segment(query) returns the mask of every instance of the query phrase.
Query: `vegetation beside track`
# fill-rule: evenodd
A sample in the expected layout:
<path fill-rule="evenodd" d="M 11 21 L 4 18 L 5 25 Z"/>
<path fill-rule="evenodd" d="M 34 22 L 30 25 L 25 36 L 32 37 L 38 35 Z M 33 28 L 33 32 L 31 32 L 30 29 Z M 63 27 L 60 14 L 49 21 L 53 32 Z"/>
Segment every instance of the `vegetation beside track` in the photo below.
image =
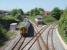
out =
<path fill-rule="evenodd" d="M 43 18 L 44 23 L 49 24 L 47 23 L 51 23 L 57 21 L 54 17 L 50 16 L 44 16 L 44 20 Z"/>
<path fill-rule="evenodd" d="M 13 9 L 12 11 L 8 12 L 8 15 L 0 16 L 0 47 L 4 45 L 6 41 L 8 41 L 10 38 L 11 37 L 16 34 L 13 34 L 15 33 L 9 32 L 9 28 L 11 23 L 20 23 L 18 22 L 23 21 L 23 20 L 21 16 L 23 15 L 23 11 L 20 9 Z"/>
<path fill-rule="evenodd" d="M 61 36 L 65 43 L 67 44 L 67 9 L 65 9 L 64 12 L 59 21 L 59 24 L 58 29 Z"/>
<path fill-rule="evenodd" d="M 51 23 L 55 21 L 57 21 L 54 17 L 48 16 L 43 16 L 43 20 L 45 24 Z M 34 22 L 35 22 L 35 20 L 36 16 L 29 16 L 29 19 Z"/>
<path fill-rule="evenodd" d="M 14 35 L 15 34 L 7 31 L 9 31 L 10 23 L 14 22 L 18 22 L 14 20 L 5 20 L 1 19 L 0 22 L 0 46 L 4 45 L 4 42 L 9 40 L 10 38 L 10 37 Z"/>

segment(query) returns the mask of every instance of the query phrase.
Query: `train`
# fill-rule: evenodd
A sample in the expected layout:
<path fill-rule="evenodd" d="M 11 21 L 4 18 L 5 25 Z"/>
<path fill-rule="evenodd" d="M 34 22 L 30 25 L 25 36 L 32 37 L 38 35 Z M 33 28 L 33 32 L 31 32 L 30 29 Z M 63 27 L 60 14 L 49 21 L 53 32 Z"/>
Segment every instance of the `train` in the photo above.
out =
<path fill-rule="evenodd" d="M 35 22 L 37 25 L 44 24 L 43 17 L 44 16 L 38 15 L 37 15 L 35 19 Z"/>
<path fill-rule="evenodd" d="M 20 35 L 24 37 L 34 36 L 34 28 L 31 23 L 31 22 L 26 19 L 27 20 L 23 20 L 25 21 L 19 23 L 19 25 Z"/>

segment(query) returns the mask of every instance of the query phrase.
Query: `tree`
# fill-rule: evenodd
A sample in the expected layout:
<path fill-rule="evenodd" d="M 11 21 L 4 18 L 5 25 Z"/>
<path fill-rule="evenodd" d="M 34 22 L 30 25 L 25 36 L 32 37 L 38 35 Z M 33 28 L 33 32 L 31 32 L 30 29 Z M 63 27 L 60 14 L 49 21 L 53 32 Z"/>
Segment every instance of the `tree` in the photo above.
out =
<path fill-rule="evenodd" d="M 61 11 L 58 7 L 55 7 L 51 12 L 51 16 L 57 19 L 58 20 L 59 20 L 62 12 Z"/>
<path fill-rule="evenodd" d="M 36 8 L 32 9 L 32 10 L 27 12 L 27 14 L 33 16 L 42 14 L 44 11 L 44 9 L 40 8 Z"/>
<path fill-rule="evenodd" d="M 44 9 L 40 8 L 39 7 L 39 11 L 44 11 Z"/>
<path fill-rule="evenodd" d="M 39 15 L 40 13 L 39 9 L 37 8 L 35 8 L 34 11 L 35 11 L 35 15 Z"/>
<path fill-rule="evenodd" d="M 66 17 L 67 13 L 67 6 L 64 10 L 63 15 L 65 15 Z"/>
<path fill-rule="evenodd" d="M 65 36 L 67 37 L 67 7 L 63 12 L 63 13 L 59 21 L 59 25 L 60 33 L 61 33 Z"/>
<path fill-rule="evenodd" d="M 24 13 L 22 9 L 13 9 L 10 13 L 11 16 L 15 19 L 19 21 L 20 21 L 24 20 L 22 19 L 22 15 L 24 15 Z"/>
<path fill-rule="evenodd" d="M 23 21 L 22 15 L 18 14 L 20 15 L 16 15 L 16 19 L 18 19 L 18 21 Z"/>
<path fill-rule="evenodd" d="M 10 13 L 10 15 L 14 16 L 18 13 L 17 10 L 18 9 L 13 9 Z"/>
<path fill-rule="evenodd" d="M 23 15 L 25 13 L 21 10 L 23 9 L 18 9 L 18 13 L 21 15 Z"/>
<path fill-rule="evenodd" d="M 23 9 L 14 9 L 9 13 L 13 16 L 16 16 L 17 14 L 20 15 L 18 14 L 22 15 L 25 13 L 21 10 Z"/>

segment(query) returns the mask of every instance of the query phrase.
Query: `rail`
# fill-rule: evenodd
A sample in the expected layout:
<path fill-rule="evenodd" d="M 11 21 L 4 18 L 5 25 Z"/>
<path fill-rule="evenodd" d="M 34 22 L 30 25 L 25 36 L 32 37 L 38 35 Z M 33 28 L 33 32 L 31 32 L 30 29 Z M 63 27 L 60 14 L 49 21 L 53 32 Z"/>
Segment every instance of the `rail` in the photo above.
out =
<path fill-rule="evenodd" d="M 47 50 L 50 50 L 49 47 L 48 41 L 49 35 L 50 34 L 52 35 L 50 36 L 51 38 L 52 50 L 56 50 L 55 49 L 53 41 L 53 30 L 56 25 L 55 23 L 49 30 L 47 36 L 47 41 L 46 39 L 47 45 Z M 51 30 L 51 33 L 50 32 Z"/>
<path fill-rule="evenodd" d="M 30 50 L 33 45 L 38 39 L 40 36 L 41 38 L 41 39 L 44 44 L 44 46 L 46 46 L 47 50 L 49 50 L 48 45 L 48 39 L 50 30 L 52 30 L 52 34 L 51 38 L 53 49 L 51 50 L 55 50 L 53 42 L 53 38 L 52 40 L 53 36 L 53 30 L 54 29 L 50 28 L 47 35 L 47 41 L 46 39 L 47 43 L 47 46 L 45 43 L 42 38 L 41 36 L 46 29 L 47 29 L 49 25 L 45 28 L 44 27 L 39 30 L 39 32 L 37 29 L 37 34 L 35 31 L 36 35 L 35 33 L 34 37 L 31 38 L 22 48 L 21 47 L 22 46 L 26 38 L 24 38 L 21 44 L 18 48 L 18 50 L 20 50 L 20 47 L 22 49 L 21 50 L 23 50 L 34 38 L 36 38 L 34 42 L 33 41 L 32 45 L 27 49 Z M 11 50 L 15 50 L 14 49 L 22 38 L 22 35 L 19 40 L 17 42 L 13 47 Z M 53 25 L 52 24 L 52 26 L 53 26 Z M 39 43 L 39 45 L 40 45 L 40 44 Z M 40 48 L 40 50 L 41 50 L 41 49 Z"/>

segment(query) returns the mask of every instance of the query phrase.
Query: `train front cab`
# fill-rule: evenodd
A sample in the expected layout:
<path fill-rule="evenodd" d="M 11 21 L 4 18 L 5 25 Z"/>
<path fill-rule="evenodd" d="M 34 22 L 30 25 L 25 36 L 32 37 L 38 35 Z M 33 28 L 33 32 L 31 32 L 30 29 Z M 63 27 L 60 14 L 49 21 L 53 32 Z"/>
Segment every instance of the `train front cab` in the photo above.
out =
<path fill-rule="evenodd" d="M 30 26 L 28 28 L 22 27 L 20 29 L 20 35 L 24 37 L 33 37 L 34 35 L 34 28 L 31 23 Z"/>
<path fill-rule="evenodd" d="M 27 35 L 28 30 L 24 27 L 23 27 L 21 28 L 20 29 L 20 35 L 26 37 Z"/>

